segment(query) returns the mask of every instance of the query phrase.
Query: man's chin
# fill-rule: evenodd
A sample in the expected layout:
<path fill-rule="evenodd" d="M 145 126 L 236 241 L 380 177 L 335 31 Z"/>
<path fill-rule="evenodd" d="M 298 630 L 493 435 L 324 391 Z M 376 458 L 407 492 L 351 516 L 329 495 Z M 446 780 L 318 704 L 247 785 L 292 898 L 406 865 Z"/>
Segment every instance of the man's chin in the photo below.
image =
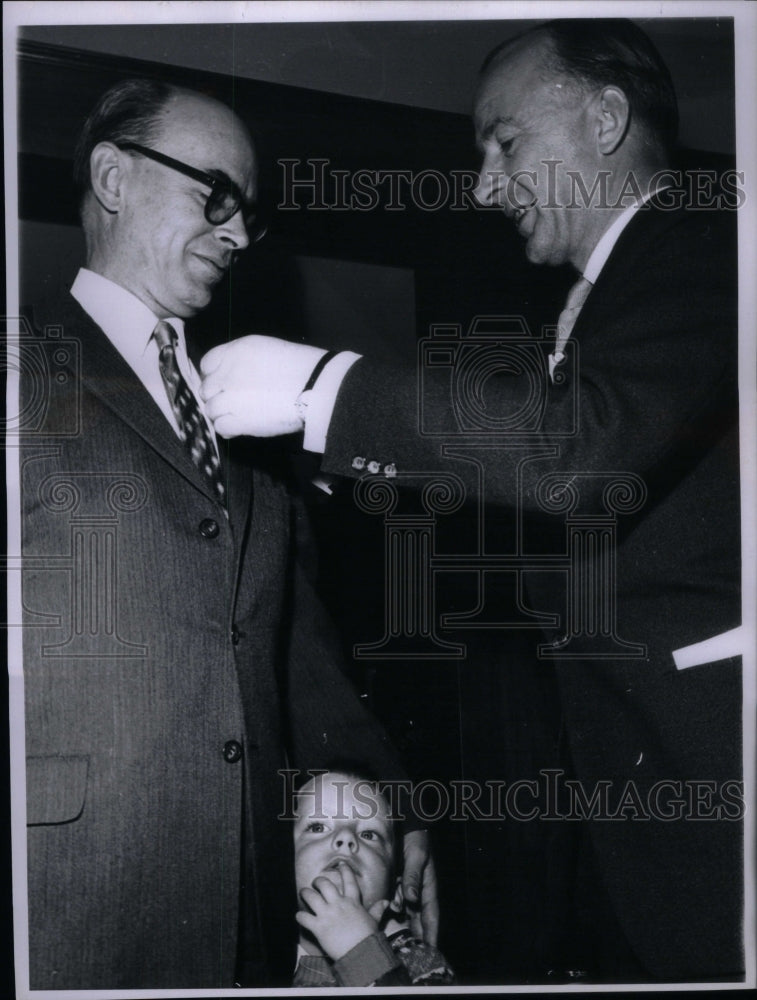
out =
<path fill-rule="evenodd" d="M 542 265 L 546 262 L 541 254 L 536 250 L 533 251 L 526 247 L 525 254 L 527 260 L 530 264 L 537 265 Z"/>
<path fill-rule="evenodd" d="M 525 244 L 524 252 L 527 259 L 530 263 L 538 265 L 546 263 L 548 255 L 544 247 L 538 239 L 535 231 L 533 231 L 527 236 Z"/>
<path fill-rule="evenodd" d="M 213 288 L 203 286 L 202 288 L 195 286 L 192 290 L 191 294 L 186 296 L 181 300 L 176 303 L 174 311 L 170 314 L 182 319 L 186 320 L 195 316 L 209 305 L 212 298 Z"/>
<path fill-rule="evenodd" d="M 564 263 L 567 258 L 557 252 L 551 247 L 546 247 L 531 238 L 526 242 L 525 251 L 525 256 L 529 263 L 542 266 L 545 265 L 558 266 Z"/>

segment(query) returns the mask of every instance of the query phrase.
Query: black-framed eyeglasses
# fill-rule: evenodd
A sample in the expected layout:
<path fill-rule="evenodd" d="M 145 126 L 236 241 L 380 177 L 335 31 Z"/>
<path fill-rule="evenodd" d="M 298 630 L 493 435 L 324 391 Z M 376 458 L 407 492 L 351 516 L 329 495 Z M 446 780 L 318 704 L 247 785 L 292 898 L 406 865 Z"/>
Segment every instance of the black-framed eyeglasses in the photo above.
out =
<path fill-rule="evenodd" d="M 218 177 L 198 169 L 148 147 L 134 142 L 115 143 L 122 151 L 133 151 L 181 173 L 209 187 L 210 191 L 204 207 L 205 218 L 210 224 L 218 226 L 228 222 L 237 212 L 241 210 L 250 241 L 257 242 L 265 235 L 267 229 L 258 218 L 258 204 L 246 199 L 237 185 L 229 177 Z"/>

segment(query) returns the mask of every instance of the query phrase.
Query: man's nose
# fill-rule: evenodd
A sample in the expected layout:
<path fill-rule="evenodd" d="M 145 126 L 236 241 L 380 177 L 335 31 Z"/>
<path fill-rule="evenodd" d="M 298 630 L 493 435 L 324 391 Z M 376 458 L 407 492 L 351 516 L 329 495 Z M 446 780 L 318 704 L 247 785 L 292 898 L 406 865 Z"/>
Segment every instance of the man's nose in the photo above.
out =
<path fill-rule="evenodd" d="M 478 182 L 472 193 L 480 205 L 487 206 L 500 203 L 496 195 L 505 182 L 505 177 L 501 165 L 498 149 L 488 148 L 485 151 L 483 161 L 479 171 Z"/>
<path fill-rule="evenodd" d="M 351 854 L 356 852 L 358 848 L 358 841 L 353 831 L 348 827 L 341 827 L 333 833 L 332 842 L 333 846 L 336 851 L 343 852 L 347 854 Z"/>
<path fill-rule="evenodd" d="M 216 235 L 225 242 L 231 244 L 234 250 L 243 250 L 250 244 L 249 235 L 243 218 L 243 214 L 240 208 L 228 221 L 216 227 Z"/>

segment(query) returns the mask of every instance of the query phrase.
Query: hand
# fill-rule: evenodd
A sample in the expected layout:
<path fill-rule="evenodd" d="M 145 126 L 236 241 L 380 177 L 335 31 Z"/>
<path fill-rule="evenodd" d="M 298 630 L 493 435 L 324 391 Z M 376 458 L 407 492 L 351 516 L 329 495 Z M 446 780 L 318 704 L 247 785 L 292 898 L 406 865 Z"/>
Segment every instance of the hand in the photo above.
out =
<path fill-rule="evenodd" d="M 402 886 L 412 933 L 433 947 L 437 945 L 439 922 L 439 909 L 435 868 L 430 852 L 428 831 L 418 830 L 404 834 L 404 865 Z"/>
<path fill-rule="evenodd" d="M 339 869 L 343 887 L 341 891 L 329 878 L 322 876 L 315 878 L 311 887 L 302 888 L 300 895 L 302 900 L 312 912 L 298 911 L 295 916 L 299 924 L 314 935 L 323 951 L 334 961 L 342 957 L 360 942 L 378 931 L 380 917 L 388 905 L 388 900 L 379 900 L 369 911 L 364 908 L 355 875 L 347 864 L 340 862 Z"/>
<path fill-rule="evenodd" d="M 206 411 L 220 437 L 227 438 L 243 435 L 267 437 L 300 431 L 303 423 L 294 405 L 320 357 L 326 353 L 323 349 L 289 342 L 262 335 L 250 335 L 213 348 L 201 359 L 200 368 L 203 379 L 200 393 L 206 405 Z"/>

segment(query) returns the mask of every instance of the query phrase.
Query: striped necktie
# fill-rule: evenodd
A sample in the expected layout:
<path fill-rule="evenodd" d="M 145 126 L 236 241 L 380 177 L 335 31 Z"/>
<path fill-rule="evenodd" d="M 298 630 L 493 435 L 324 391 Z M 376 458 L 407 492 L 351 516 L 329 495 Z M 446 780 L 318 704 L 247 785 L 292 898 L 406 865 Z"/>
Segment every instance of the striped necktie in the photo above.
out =
<path fill-rule="evenodd" d="M 578 316 L 593 286 L 591 282 L 582 276 L 570 289 L 565 306 L 558 319 L 556 340 L 554 350 L 549 357 L 549 377 L 554 382 L 554 370 L 557 365 L 564 360 L 565 355 L 564 350 Z"/>
<path fill-rule="evenodd" d="M 220 464 L 215 445 L 196 398 L 179 370 L 176 357 L 177 334 L 171 325 L 161 320 L 155 328 L 154 335 L 159 351 L 159 366 L 169 400 L 179 428 L 179 434 L 194 464 L 210 483 L 217 498 L 225 506 L 225 487 L 221 477 Z"/>

